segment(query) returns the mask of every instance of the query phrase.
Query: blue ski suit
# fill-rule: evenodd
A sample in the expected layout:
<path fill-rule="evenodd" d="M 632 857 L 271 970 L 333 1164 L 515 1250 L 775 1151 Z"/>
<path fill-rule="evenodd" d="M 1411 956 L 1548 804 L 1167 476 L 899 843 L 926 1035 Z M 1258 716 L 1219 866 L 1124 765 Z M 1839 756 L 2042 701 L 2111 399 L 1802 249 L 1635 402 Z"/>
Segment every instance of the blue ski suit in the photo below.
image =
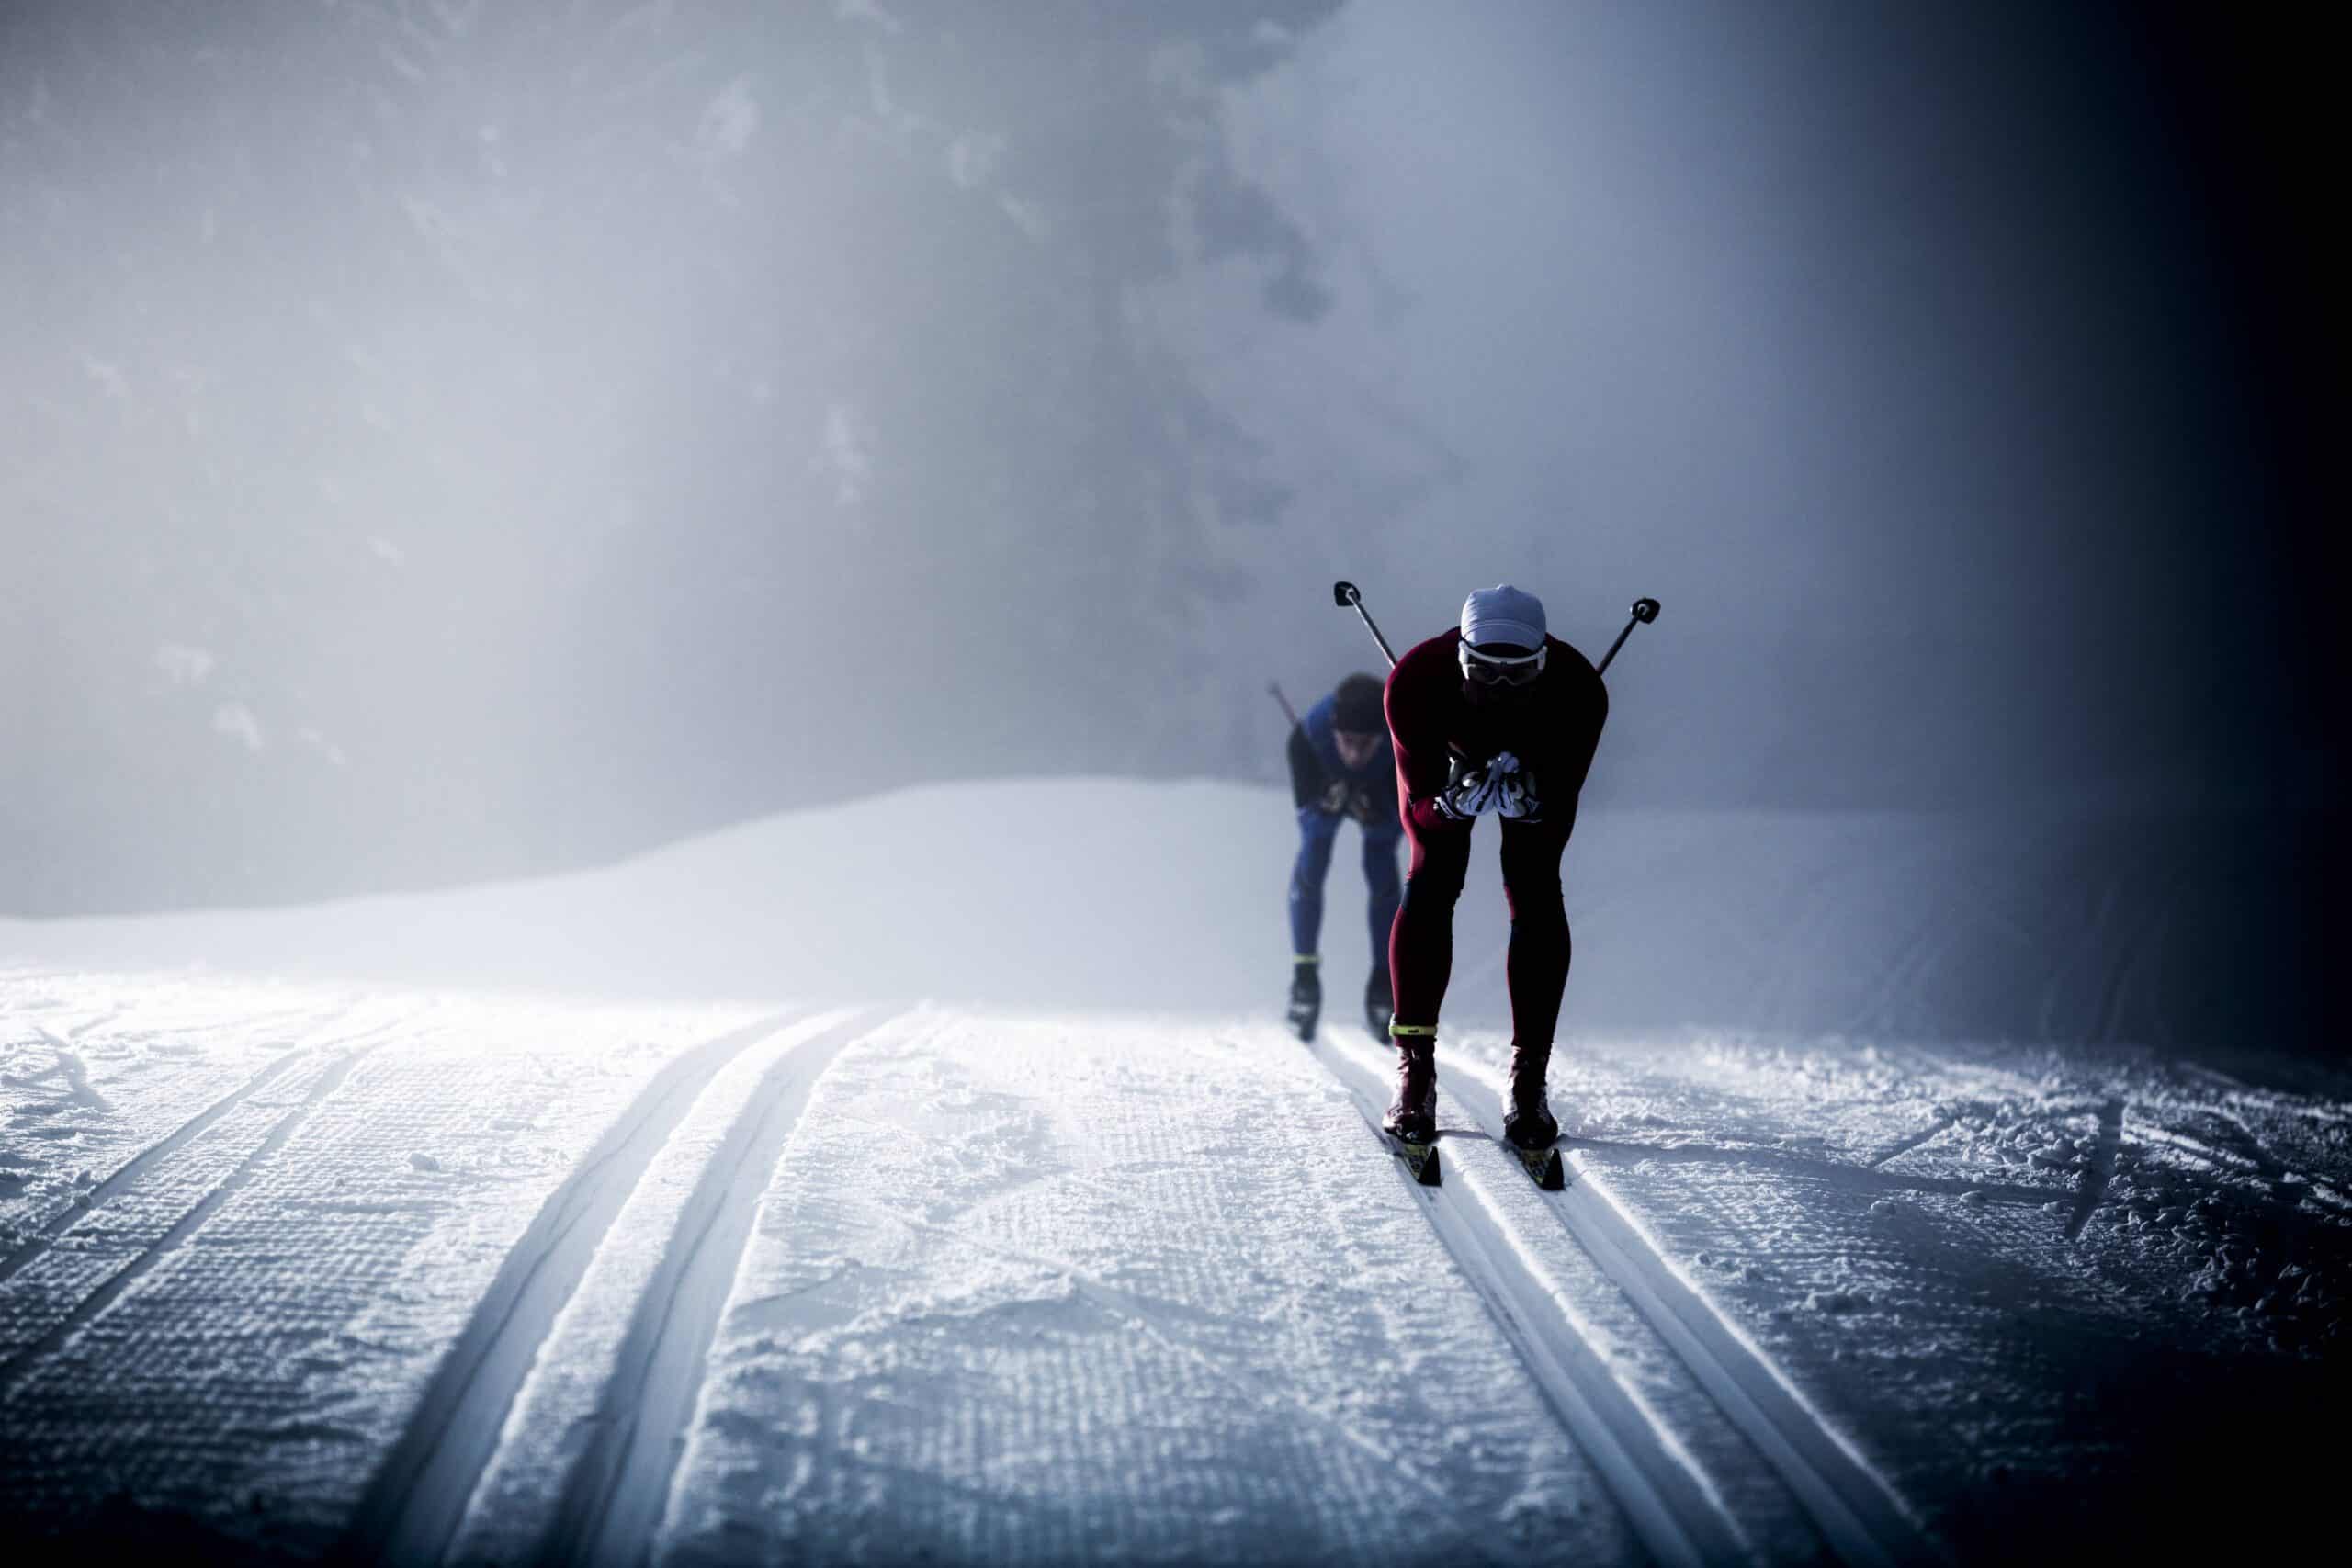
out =
<path fill-rule="evenodd" d="M 1290 736 L 1288 756 L 1301 840 L 1289 885 L 1288 909 L 1295 955 L 1317 954 L 1323 913 L 1323 890 L 1340 822 L 1353 815 L 1363 825 L 1363 862 L 1369 895 L 1368 919 L 1373 973 L 1387 973 L 1389 935 L 1402 895 L 1396 853 L 1403 831 L 1396 797 L 1396 767 L 1391 741 L 1385 735 L 1361 770 L 1343 766 L 1335 739 L 1335 697 L 1327 695 L 1310 708 Z"/>

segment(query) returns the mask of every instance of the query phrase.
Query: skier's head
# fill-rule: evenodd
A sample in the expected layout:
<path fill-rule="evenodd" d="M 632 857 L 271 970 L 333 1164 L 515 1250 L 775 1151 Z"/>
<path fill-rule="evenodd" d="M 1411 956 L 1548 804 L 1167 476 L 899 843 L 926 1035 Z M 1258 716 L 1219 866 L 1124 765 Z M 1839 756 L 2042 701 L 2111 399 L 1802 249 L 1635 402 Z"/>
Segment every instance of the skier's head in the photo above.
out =
<path fill-rule="evenodd" d="M 1516 702 L 1532 687 L 1546 665 L 1546 620 L 1542 602 L 1534 596 L 1508 584 L 1470 592 L 1461 613 L 1458 655 L 1468 699 L 1480 705 Z"/>
<path fill-rule="evenodd" d="M 1333 693 L 1335 740 L 1343 764 L 1351 769 L 1361 767 L 1370 761 L 1386 733 L 1384 701 L 1385 686 L 1376 677 L 1363 673 L 1351 674 L 1340 682 Z"/>

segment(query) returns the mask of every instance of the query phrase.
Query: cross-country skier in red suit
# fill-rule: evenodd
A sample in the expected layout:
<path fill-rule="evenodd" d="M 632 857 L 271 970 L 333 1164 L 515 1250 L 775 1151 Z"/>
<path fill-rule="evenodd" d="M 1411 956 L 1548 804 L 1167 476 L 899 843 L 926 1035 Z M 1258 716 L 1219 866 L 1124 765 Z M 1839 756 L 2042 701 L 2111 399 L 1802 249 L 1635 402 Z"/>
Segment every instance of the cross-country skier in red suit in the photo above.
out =
<path fill-rule="evenodd" d="M 1395 1008 L 1391 1030 L 1399 1056 L 1398 1091 L 1385 1123 L 1392 1133 L 1419 1143 L 1434 1136 L 1436 1032 L 1451 967 L 1453 912 L 1463 886 L 1477 818 L 1498 818 L 1501 870 L 1511 919 L 1506 969 L 1514 1027 L 1505 1137 L 1524 1149 L 1549 1147 L 1558 1130 L 1545 1102 L 1544 1081 L 1572 951 L 1560 880 L 1560 863 L 1607 712 L 1606 688 L 1587 658 L 1547 632 L 1544 606 L 1535 596 L 1503 584 L 1468 595 L 1458 627 L 1414 647 L 1396 663 L 1385 687 L 1385 709 L 1396 757 L 1400 810 L 1410 848 L 1406 894 L 1389 935 Z"/>

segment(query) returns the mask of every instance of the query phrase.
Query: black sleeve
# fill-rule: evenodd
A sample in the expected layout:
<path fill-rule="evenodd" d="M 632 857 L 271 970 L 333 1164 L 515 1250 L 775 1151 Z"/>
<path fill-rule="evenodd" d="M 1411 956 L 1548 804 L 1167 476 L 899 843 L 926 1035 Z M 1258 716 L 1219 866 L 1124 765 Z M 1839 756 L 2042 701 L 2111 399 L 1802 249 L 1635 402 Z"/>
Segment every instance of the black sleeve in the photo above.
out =
<path fill-rule="evenodd" d="M 1295 807 L 1304 807 L 1319 803 L 1328 786 L 1327 776 L 1308 740 L 1303 726 L 1294 726 L 1286 749 Z"/>
<path fill-rule="evenodd" d="M 1609 711 L 1606 687 L 1596 674 L 1579 682 L 1563 717 L 1552 756 L 1540 780 L 1547 802 L 1573 803 L 1586 782 Z"/>

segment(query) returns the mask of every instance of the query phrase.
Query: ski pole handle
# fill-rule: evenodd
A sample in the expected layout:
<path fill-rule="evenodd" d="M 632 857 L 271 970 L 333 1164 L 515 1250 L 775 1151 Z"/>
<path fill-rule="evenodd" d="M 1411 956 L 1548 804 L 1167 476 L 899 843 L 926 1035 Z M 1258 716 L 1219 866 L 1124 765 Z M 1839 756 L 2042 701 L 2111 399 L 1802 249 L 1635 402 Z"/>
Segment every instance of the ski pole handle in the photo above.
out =
<path fill-rule="evenodd" d="M 1660 610 L 1660 604 L 1653 598 L 1645 597 L 1636 600 L 1631 607 L 1631 618 L 1613 642 L 1596 669 L 1596 674 L 1604 673 L 1635 626 L 1655 621 Z"/>
<path fill-rule="evenodd" d="M 1393 669 L 1397 663 L 1396 657 L 1363 604 L 1361 592 L 1353 583 L 1342 580 L 1333 584 L 1334 604 L 1343 607 L 1352 607 L 1362 618 Z"/>
<path fill-rule="evenodd" d="M 1279 705 L 1294 728 L 1299 728 L 1302 722 L 1280 688 L 1278 682 L 1270 682 L 1267 688 L 1268 692 Z"/>

